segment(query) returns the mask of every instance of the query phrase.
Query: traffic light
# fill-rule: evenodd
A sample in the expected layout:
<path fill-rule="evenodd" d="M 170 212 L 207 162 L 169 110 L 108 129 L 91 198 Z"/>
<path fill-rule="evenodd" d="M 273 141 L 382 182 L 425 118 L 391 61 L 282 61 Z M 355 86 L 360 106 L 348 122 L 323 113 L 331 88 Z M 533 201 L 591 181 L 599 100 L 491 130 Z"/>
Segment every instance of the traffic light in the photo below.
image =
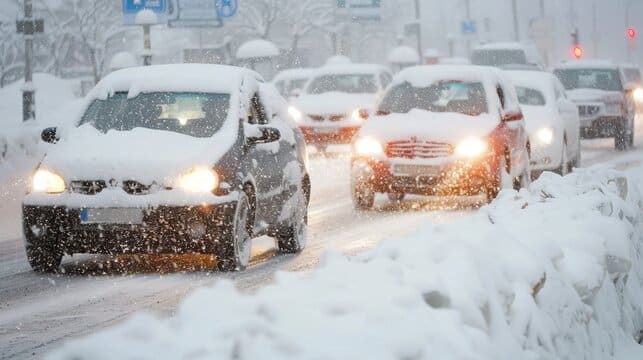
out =
<path fill-rule="evenodd" d="M 628 38 L 629 39 L 633 40 L 636 39 L 638 34 L 636 29 L 632 27 L 631 27 L 626 30 L 626 34 Z"/>
<path fill-rule="evenodd" d="M 582 58 L 584 54 L 584 50 L 582 46 L 578 45 L 574 45 L 572 52 L 573 56 L 577 59 L 581 59 Z"/>

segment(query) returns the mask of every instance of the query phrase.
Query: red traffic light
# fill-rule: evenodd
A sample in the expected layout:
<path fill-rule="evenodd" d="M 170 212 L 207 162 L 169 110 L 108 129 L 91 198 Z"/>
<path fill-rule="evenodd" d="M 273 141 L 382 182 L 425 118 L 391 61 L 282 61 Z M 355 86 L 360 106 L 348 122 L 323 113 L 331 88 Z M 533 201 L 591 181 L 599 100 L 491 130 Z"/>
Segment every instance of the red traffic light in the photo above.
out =
<path fill-rule="evenodd" d="M 631 39 L 635 39 L 637 36 L 637 30 L 635 28 L 631 27 L 627 29 L 626 33 L 628 38 Z"/>
<path fill-rule="evenodd" d="M 584 49 L 579 45 L 575 45 L 572 50 L 572 52 L 573 56 L 577 59 L 581 59 L 583 57 L 584 53 Z"/>

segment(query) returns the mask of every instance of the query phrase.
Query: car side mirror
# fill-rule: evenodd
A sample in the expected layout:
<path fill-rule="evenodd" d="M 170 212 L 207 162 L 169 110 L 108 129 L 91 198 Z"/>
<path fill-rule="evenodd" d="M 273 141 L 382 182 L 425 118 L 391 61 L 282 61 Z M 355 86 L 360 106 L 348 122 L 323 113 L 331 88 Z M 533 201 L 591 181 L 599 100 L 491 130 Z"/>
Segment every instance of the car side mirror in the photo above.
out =
<path fill-rule="evenodd" d="M 42 131 L 41 136 L 42 141 L 46 142 L 47 143 L 53 144 L 57 143 L 60 139 L 57 133 L 57 128 L 55 127 L 48 127 L 50 128 L 46 128 Z"/>
<path fill-rule="evenodd" d="M 509 122 L 523 120 L 524 118 L 522 112 L 507 112 L 509 113 L 505 113 L 502 117 L 502 121 L 505 122 Z"/>
<path fill-rule="evenodd" d="M 247 137 L 247 141 L 249 145 L 253 145 L 269 143 L 275 142 L 281 139 L 281 134 L 279 130 L 273 127 L 269 127 L 253 126 L 250 134 Z"/>

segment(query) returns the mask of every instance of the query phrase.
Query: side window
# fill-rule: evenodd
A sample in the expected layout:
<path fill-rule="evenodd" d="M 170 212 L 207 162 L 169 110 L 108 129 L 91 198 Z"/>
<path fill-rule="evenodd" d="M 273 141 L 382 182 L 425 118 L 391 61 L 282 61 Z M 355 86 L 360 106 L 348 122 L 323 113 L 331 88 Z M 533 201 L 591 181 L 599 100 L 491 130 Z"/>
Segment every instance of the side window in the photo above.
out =
<path fill-rule="evenodd" d="M 498 98 L 499 96 L 500 103 L 503 110 L 505 109 L 506 101 L 505 97 L 505 93 L 503 89 L 500 85 L 497 85 L 497 89 L 496 87 Z"/>
<path fill-rule="evenodd" d="M 248 123 L 258 125 L 263 125 L 268 124 L 268 117 L 265 108 L 262 103 L 260 99 L 258 94 L 255 94 L 252 98 L 250 102 L 250 106 L 248 114 Z"/>
<path fill-rule="evenodd" d="M 380 79 L 381 85 L 383 89 L 387 88 L 390 83 L 391 83 L 392 79 L 391 75 L 385 72 L 384 72 L 380 74 Z"/>

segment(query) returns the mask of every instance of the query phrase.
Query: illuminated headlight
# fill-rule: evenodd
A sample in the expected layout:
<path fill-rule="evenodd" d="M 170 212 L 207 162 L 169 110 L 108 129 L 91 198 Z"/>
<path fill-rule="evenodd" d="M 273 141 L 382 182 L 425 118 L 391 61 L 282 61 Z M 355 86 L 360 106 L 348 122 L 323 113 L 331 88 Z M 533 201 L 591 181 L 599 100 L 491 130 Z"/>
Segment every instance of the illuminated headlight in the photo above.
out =
<path fill-rule="evenodd" d="M 379 141 L 371 138 L 361 138 L 356 141 L 354 146 L 357 154 L 364 155 L 379 155 L 384 153 L 383 148 Z"/>
<path fill-rule="evenodd" d="M 468 157 L 472 158 L 481 156 L 485 154 L 489 151 L 489 146 L 487 142 L 481 139 L 476 138 L 473 138 L 462 141 L 457 147 L 456 150 L 456 154 L 463 157 Z"/>
<path fill-rule="evenodd" d="M 542 143 L 548 145 L 550 145 L 553 141 L 554 137 L 554 133 L 553 129 L 549 128 L 543 128 L 538 131 L 536 135 L 538 140 Z"/>
<path fill-rule="evenodd" d="M 61 176 L 51 171 L 42 169 L 38 169 L 34 175 L 32 179 L 32 186 L 31 188 L 32 192 L 55 194 L 64 192 L 66 188 L 64 180 Z"/>
<path fill-rule="evenodd" d="M 198 193 L 200 192 L 204 193 L 211 192 L 218 187 L 219 180 L 217 174 L 213 170 L 206 168 L 196 168 L 181 176 L 179 183 L 180 188 L 184 189 L 185 191 Z"/>
<path fill-rule="evenodd" d="M 636 88 L 633 93 L 633 97 L 635 100 L 635 101 L 643 103 L 643 88 Z"/>
<path fill-rule="evenodd" d="M 302 120 L 303 116 L 302 112 L 300 111 L 296 108 L 292 106 L 291 105 L 288 109 L 288 111 L 289 113 L 296 122 L 300 122 Z"/>
<path fill-rule="evenodd" d="M 357 109 L 351 113 L 351 119 L 354 121 L 362 121 L 366 120 L 367 117 L 368 119 L 368 114 L 366 110 L 362 109 Z"/>

